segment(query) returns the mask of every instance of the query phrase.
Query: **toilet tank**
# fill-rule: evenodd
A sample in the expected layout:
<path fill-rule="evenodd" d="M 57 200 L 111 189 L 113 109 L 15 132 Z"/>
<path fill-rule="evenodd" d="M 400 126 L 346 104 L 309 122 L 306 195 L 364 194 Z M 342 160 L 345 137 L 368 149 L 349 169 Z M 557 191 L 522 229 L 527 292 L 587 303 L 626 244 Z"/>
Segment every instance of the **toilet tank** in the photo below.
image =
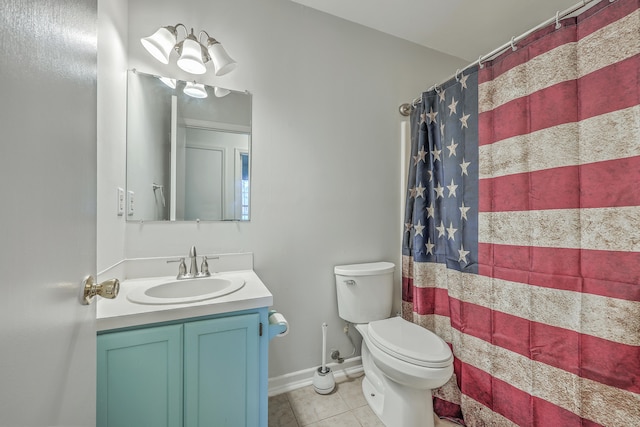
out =
<path fill-rule="evenodd" d="M 393 274 L 395 267 L 394 263 L 384 262 L 369 263 L 335 266 L 334 270 L 336 281 L 337 300 L 339 316 L 346 321 L 353 323 L 367 323 L 371 321 L 384 319 L 390 317 L 392 309 L 393 297 Z"/>

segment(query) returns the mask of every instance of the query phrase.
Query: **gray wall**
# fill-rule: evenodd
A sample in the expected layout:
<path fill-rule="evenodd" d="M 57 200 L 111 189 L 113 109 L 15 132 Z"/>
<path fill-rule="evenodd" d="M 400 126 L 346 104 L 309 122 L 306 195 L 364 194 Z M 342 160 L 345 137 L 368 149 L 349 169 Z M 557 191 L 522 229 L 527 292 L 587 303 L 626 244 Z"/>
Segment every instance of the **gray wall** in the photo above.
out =
<path fill-rule="evenodd" d="M 101 271 L 124 259 L 125 227 L 124 217 L 117 216 L 117 187 L 125 188 L 126 170 L 126 141 L 127 69 L 128 19 L 127 0 L 98 0 L 98 6 L 97 117 L 97 243 L 97 272 Z"/>
<path fill-rule="evenodd" d="M 124 253 L 104 253 L 98 264 L 103 267 L 110 265 L 106 259 L 185 255 L 191 245 L 197 245 L 199 253 L 253 251 L 256 271 L 274 295 L 274 305 L 290 321 L 291 331 L 286 337 L 272 341 L 270 356 L 270 378 L 319 365 L 321 356 L 321 322 L 328 321 L 328 345 L 348 354 L 352 348 L 342 332 L 343 323 L 337 316 L 333 271 L 334 265 L 382 260 L 400 263 L 400 204 L 400 129 L 402 118 L 397 111 L 398 105 L 417 97 L 421 91 L 452 74 L 466 62 L 284 0 L 191 0 L 180 2 L 164 0 L 133 0 L 129 1 L 128 66 L 146 72 L 194 80 L 175 66 L 175 55 L 168 66 L 160 64 L 144 51 L 138 39 L 152 33 L 160 26 L 181 22 L 197 31 L 203 28 L 222 43 L 239 64 L 235 72 L 216 78 L 211 71 L 198 80 L 206 84 L 250 91 L 253 95 L 252 181 L 251 222 L 247 223 L 126 224 Z M 105 189 L 104 197 L 113 198 L 114 189 Z M 396 271 L 395 278 L 399 297 L 400 273 Z M 117 231 L 121 225 L 103 222 Z"/>

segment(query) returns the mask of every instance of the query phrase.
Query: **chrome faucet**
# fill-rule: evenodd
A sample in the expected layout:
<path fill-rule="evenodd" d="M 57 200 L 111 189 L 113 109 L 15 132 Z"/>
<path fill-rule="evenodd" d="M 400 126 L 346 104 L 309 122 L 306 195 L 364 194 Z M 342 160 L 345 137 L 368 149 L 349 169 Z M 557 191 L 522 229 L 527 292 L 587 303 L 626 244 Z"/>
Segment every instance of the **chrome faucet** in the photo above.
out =
<path fill-rule="evenodd" d="M 167 261 L 167 263 L 175 262 L 179 263 L 177 279 L 188 279 L 193 278 L 208 277 L 211 275 L 207 260 L 210 259 L 219 259 L 219 256 L 202 256 L 202 262 L 200 272 L 198 271 L 197 258 L 197 252 L 195 246 L 192 246 L 189 251 L 190 265 L 189 273 L 187 273 L 185 258 L 181 258 Z"/>
<path fill-rule="evenodd" d="M 192 246 L 189 253 L 189 256 L 191 260 L 189 274 L 190 277 L 197 277 L 198 275 L 197 256 L 196 247 Z"/>

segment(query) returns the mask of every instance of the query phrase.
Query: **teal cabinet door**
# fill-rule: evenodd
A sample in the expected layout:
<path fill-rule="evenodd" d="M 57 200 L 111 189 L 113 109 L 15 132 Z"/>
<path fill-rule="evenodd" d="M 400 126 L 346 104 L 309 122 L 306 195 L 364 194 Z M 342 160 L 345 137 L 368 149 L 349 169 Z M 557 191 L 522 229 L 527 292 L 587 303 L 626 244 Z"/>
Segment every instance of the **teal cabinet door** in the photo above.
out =
<path fill-rule="evenodd" d="M 111 333 L 98 336 L 97 373 L 97 427 L 181 427 L 183 419 L 182 406 L 183 399 L 182 368 L 182 325 L 172 325 L 160 327 Z"/>
<path fill-rule="evenodd" d="M 260 409 L 260 392 L 259 369 L 260 358 L 259 335 L 260 315 L 255 313 L 186 323 L 184 327 L 184 416 L 185 427 L 254 427 L 259 425 Z"/>

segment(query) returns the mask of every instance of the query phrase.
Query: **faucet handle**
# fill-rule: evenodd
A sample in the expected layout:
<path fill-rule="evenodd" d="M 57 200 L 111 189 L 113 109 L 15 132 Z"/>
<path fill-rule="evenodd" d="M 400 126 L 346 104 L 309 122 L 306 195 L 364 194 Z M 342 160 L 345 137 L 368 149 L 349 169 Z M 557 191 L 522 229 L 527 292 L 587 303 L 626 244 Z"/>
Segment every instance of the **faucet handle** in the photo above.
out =
<path fill-rule="evenodd" d="M 200 275 L 203 276 L 210 276 L 210 273 L 208 264 L 207 260 L 207 256 L 203 256 L 203 258 L 200 271 Z"/>
<path fill-rule="evenodd" d="M 186 269 L 185 258 L 178 258 L 180 259 L 170 260 L 165 261 L 168 263 L 179 262 L 179 269 L 177 277 L 178 279 L 182 278 L 187 275 L 186 274 Z"/>

